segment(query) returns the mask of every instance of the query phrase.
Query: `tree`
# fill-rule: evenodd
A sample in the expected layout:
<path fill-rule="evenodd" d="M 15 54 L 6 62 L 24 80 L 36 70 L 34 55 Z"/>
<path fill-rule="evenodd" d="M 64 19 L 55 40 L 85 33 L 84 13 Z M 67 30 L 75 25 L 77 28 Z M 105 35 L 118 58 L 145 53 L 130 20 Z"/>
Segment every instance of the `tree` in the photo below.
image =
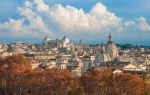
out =
<path fill-rule="evenodd" d="M 70 91 L 69 90 L 67 95 L 85 95 L 84 89 L 82 87 L 76 86 L 77 87 L 73 87 Z"/>
<path fill-rule="evenodd" d="M 144 85 L 143 94 L 141 95 L 150 95 L 150 79 L 146 79 L 145 81 L 144 79 Z"/>
<path fill-rule="evenodd" d="M 126 73 L 119 74 L 114 76 L 111 69 L 107 68 L 103 69 L 84 72 L 80 78 L 76 78 L 72 76 L 70 72 L 66 70 L 54 70 L 56 69 L 49 70 L 45 70 L 41 68 L 39 68 L 32 70 L 30 65 L 32 61 L 29 59 L 21 55 L 17 55 L 13 56 L 7 57 L 5 59 L 1 60 L 0 69 L 0 95 L 141 95 L 141 94 L 145 95 L 149 95 L 150 88 L 149 81 L 145 81 L 145 87 L 142 85 L 144 85 L 143 80 L 139 77 L 138 76 Z M 142 89 L 145 88 L 144 90 Z"/>
<path fill-rule="evenodd" d="M 112 95 L 117 95 L 115 94 L 124 95 L 141 95 L 143 90 L 143 80 L 139 77 L 138 76 L 126 73 L 124 74 L 120 74 L 114 77 L 113 79 L 113 83 L 111 91 Z"/>
<path fill-rule="evenodd" d="M 113 76 L 112 71 L 111 69 L 103 69 L 101 70 L 97 70 L 85 72 L 81 77 L 80 79 L 80 83 L 81 83 L 84 89 L 86 95 L 112 95 L 110 94 L 109 85 L 111 85 L 111 81 Z"/>

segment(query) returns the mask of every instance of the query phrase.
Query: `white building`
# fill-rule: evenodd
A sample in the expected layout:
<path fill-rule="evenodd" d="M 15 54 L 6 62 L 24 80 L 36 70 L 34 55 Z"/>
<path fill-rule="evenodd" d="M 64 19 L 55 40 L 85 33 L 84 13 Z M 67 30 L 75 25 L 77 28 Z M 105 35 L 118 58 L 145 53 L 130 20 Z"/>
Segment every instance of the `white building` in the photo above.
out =
<path fill-rule="evenodd" d="M 63 49 L 70 50 L 70 40 L 68 38 L 67 39 L 65 35 L 63 38 L 59 40 L 60 39 L 52 40 L 47 37 L 43 40 L 43 44 L 42 45 L 43 49 L 48 49 L 51 48 L 49 49 L 54 48 L 59 48 Z"/>
<path fill-rule="evenodd" d="M 47 37 L 46 36 L 44 40 L 43 38 L 43 42 L 42 45 L 43 49 L 56 48 L 58 45 L 59 40 L 58 39 L 54 40 L 52 40 Z"/>
<path fill-rule="evenodd" d="M 67 67 L 65 63 L 57 63 L 57 68 L 61 70 L 63 70 L 67 69 Z"/>
<path fill-rule="evenodd" d="M 143 71 L 141 68 L 133 64 L 128 64 L 127 66 L 123 67 L 123 70 L 126 71 Z"/>
<path fill-rule="evenodd" d="M 84 68 L 87 70 L 93 69 L 91 68 L 94 67 L 95 56 L 86 56 L 88 57 L 83 57 L 82 59 L 84 63 Z"/>
<path fill-rule="evenodd" d="M 67 39 L 65 35 L 59 42 L 59 48 L 65 48 L 69 50 L 70 50 L 70 40 L 68 38 Z"/>
<path fill-rule="evenodd" d="M 102 50 L 100 51 L 99 52 L 96 56 L 95 64 L 96 63 L 95 65 L 100 65 L 101 63 L 111 61 L 111 59 L 108 53 L 106 51 L 105 53 L 105 48 L 103 44 L 101 47 Z"/>

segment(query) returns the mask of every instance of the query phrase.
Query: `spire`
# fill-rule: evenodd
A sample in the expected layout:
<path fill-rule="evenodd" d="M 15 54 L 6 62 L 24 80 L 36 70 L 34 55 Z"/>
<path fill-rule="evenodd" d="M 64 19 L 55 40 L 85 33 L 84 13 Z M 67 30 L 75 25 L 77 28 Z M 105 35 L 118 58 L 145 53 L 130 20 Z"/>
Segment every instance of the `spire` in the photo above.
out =
<path fill-rule="evenodd" d="M 110 43 L 112 41 L 112 37 L 110 32 L 109 39 Z"/>
<path fill-rule="evenodd" d="M 113 43 L 112 38 L 111 32 L 108 38 L 108 43 Z"/>
<path fill-rule="evenodd" d="M 80 45 L 82 45 L 82 39 L 80 39 L 79 42 Z"/>

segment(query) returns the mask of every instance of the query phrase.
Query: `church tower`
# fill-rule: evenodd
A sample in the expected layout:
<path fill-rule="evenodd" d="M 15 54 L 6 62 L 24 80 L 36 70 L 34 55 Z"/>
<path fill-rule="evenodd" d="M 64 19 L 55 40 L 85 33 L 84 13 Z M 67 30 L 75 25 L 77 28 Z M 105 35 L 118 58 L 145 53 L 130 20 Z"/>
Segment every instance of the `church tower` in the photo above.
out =
<path fill-rule="evenodd" d="M 110 35 L 109 35 L 107 44 L 112 44 L 113 43 L 112 38 L 111 32 Z"/>
<path fill-rule="evenodd" d="M 108 37 L 108 41 L 105 48 L 107 49 L 105 49 L 107 53 L 108 53 L 111 58 L 116 58 L 118 55 L 118 51 L 116 46 L 112 40 L 112 36 L 110 32 L 110 35 Z"/>

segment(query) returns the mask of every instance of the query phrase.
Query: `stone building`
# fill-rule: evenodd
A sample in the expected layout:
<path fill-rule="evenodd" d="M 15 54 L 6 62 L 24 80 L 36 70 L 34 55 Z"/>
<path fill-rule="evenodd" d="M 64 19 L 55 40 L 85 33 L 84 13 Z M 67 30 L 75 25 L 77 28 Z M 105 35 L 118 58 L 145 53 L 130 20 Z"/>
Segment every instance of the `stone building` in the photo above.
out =
<path fill-rule="evenodd" d="M 110 33 L 107 44 L 105 46 L 105 51 L 108 53 L 111 58 L 116 58 L 118 55 L 118 50 L 116 46 L 112 40 L 112 37 Z"/>

